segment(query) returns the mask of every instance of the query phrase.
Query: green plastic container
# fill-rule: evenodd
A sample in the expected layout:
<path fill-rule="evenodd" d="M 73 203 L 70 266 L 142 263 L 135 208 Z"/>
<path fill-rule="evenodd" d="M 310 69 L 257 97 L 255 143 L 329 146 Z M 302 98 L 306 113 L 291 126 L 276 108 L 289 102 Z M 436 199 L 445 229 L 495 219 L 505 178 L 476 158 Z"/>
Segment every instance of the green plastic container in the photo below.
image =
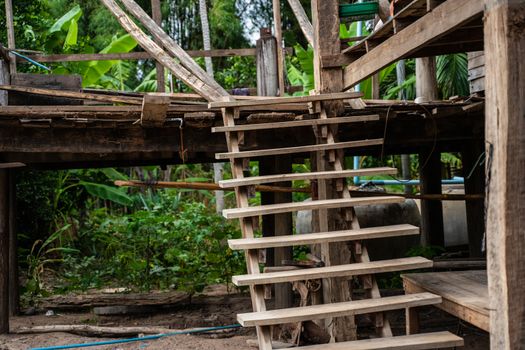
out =
<path fill-rule="evenodd" d="M 379 12 L 379 5 L 377 1 L 367 1 L 365 2 L 349 4 L 340 4 L 340 18 L 344 18 L 348 20 L 364 20 L 373 19 Z"/>

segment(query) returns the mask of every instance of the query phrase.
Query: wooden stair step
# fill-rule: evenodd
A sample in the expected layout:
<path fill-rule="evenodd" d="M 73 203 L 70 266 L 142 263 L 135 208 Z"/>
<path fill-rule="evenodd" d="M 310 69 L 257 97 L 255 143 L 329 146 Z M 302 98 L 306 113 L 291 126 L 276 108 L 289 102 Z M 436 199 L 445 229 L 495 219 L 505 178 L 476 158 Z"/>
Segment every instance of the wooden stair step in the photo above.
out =
<path fill-rule="evenodd" d="M 266 326 L 330 318 L 388 311 L 414 307 L 438 304 L 442 302 L 442 297 L 429 293 L 419 293 L 417 294 L 412 294 L 372 299 L 368 299 L 337 303 L 293 308 L 281 309 L 268 311 L 239 314 L 237 318 L 240 324 L 245 327 L 262 326 Z"/>
<path fill-rule="evenodd" d="M 376 121 L 380 119 L 378 113 L 373 115 L 367 115 L 321 119 L 311 119 L 291 121 L 277 122 L 267 123 L 249 124 L 230 126 L 224 126 L 211 128 L 213 133 L 226 132 L 250 131 L 259 130 L 263 130 L 284 128 L 288 128 L 308 126 L 313 126 L 328 125 L 348 123 L 353 123 L 369 121 Z"/>
<path fill-rule="evenodd" d="M 269 248 L 294 246 L 336 242 L 353 241 L 391 237 L 396 237 L 414 235 L 418 235 L 420 231 L 419 227 L 407 224 L 396 225 L 348 230 L 303 234 L 255 238 L 234 239 L 228 241 L 229 247 L 234 250 L 264 249 Z"/>
<path fill-rule="evenodd" d="M 218 181 L 221 188 L 231 188 L 269 183 L 289 181 L 323 179 L 330 179 L 345 178 L 357 176 L 389 175 L 393 175 L 397 174 L 397 169 L 389 167 L 381 167 L 377 168 L 368 168 L 352 170 L 342 170 L 299 173 L 281 174 L 258 176 L 236 179 Z"/>
<path fill-rule="evenodd" d="M 380 145 L 383 143 L 383 139 L 371 139 L 367 140 L 353 141 L 325 144 L 308 145 L 304 146 L 288 147 L 273 149 L 268 149 L 248 151 L 221 153 L 216 154 L 216 159 L 220 160 L 227 159 L 248 158 L 265 156 L 312 152 L 341 149 L 362 147 Z"/>
<path fill-rule="evenodd" d="M 385 204 L 402 203 L 406 200 L 402 197 L 392 196 L 378 196 L 374 197 L 367 197 L 349 198 L 309 201 L 266 205 L 243 208 L 227 209 L 223 211 L 223 216 L 228 219 L 251 217 L 262 215 L 267 215 L 292 212 L 304 210 L 327 209 L 372 205 Z"/>
<path fill-rule="evenodd" d="M 284 271 L 256 274 L 252 274 L 233 276 L 232 281 L 237 286 L 263 285 L 325 278 L 344 277 L 401 271 L 427 268 L 431 268 L 433 264 L 432 261 L 422 257 L 411 257 L 405 258 L 385 260 L 369 262 L 330 266 L 297 270 Z"/>
<path fill-rule="evenodd" d="M 380 338 L 334 343 L 306 346 L 295 348 L 299 350 L 376 350 L 382 349 L 397 350 L 419 350 L 443 348 L 461 347 L 465 344 L 462 338 L 454 334 L 447 331 L 438 332 L 419 334 L 391 337 Z"/>

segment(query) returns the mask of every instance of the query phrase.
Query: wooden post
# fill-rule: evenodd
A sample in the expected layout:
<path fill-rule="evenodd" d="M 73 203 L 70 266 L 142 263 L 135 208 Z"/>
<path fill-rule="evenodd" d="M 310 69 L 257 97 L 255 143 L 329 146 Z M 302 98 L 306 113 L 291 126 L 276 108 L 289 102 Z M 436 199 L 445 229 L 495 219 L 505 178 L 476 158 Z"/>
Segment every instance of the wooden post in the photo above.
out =
<path fill-rule="evenodd" d="M 421 234 L 422 245 L 444 246 L 444 235 L 443 214 L 442 203 L 438 200 L 421 200 L 421 226 L 422 236 Z M 420 151 L 419 159 L 420 165 L 421 194 L 442 194 L 441 181 L 441 165 L 440 152 L 436 150 L 427 150 Z"/>
<path fill-rule="evenodd" d="M 438 100 L 438 94 L 436 72 L 436 66 L 435 57 L 427 57 L 423 58 L 416 58 L 416 97 L 420 97 L 427 101 L 434 101 Z"/>
<path fill-rule="evenodd" d="M 257 49 L 257 87 L 259 96 L 276 96 L 278 93 L 279 85 L 277 74 L 278 70 L 277 55 L 278 48 L 276 39 L 272 37 L 269 29 L 261 29 L 261 36 L 256 45 Z M 291 213 L 262 216 L 263 236 L 290 235 L 293 231 L 293 222 Z M 261 175 L 292 173 L 292 159 L 288 156 L 282 156 L 278 157 L 262 157 L 259 164 L 259 170 Z M 275 285 L 275 309 L 293 307 L 293 295 L 290 283 Z M 292 247 L 267 249 L 266 254 L 266 262 L 267 266 L 281 266 L 282 260 L 291 260 L 292 256 Z M 287 203 L 292 203 L 292 193 L 285 194 L 261 193 L 261 198 L 262 204 Z M 291 187 L 290 183 L 278 184 Z"/>
<path fill-rule="evenodd" d="M 257 66 L 257 92 L 258 96 L 277 96 L 279 92 L 278 65 L 278 47 L 276 39 L 271 34 L 270 30 L 266 28 L 260 29 L 260 39 L 257 40 L 256 45 L 257 54 L 256 58 Z"/>
<path fill-rule="evenodd" d="M 282 26 L 281 17 L 280 0 L 273 0 L 274 31 L 274 35 L 277 41 L 277 48 L 278 46 L 277 54 L 277 58 L 278 76 L 279 96 L 284 96 L 285 89 L 284 72 L 284 52 L 282 48 Z"/>
<path fill-rule="evenodd" d="M 13 18 L 13 11 L 12 0 L 5 0 L 6 18 L 7 33 L 8 43 L 8 49 L 15 49 L 16 47 L 14 27 Z M 10 54 L 11 61 L 10 62 L 10 69 L 11 73 L 16 73 L 17 68 L 16 67 L 16 57 L 12 54 Z"/>
<path fill-rule="evenodd" d="M 16 316 L 19 312 L 19 300 L 20 302 L 18 267 L 18 257 L 17 255 L 18 245 L 16 223 L 16 183 L 15 170 L 10 169 L 9 172 L 9 310 L 11 316 Z"/>
<path fill-rule="evenodd" d="M 314 30 L 314 72 L 316 91 L 322 93 L 339 92 L 343 90 L 343 76 L 341 68 L 322 68 L 321 63 L 323 56 L 340 55 L 341 48 L 339 34 L 340 27 L 339 14 L 339 0 L 312 0 L 312 23 Z M 354 317 L 341 317 L 326 320 L 326 328 L 333 340 L 340 342 L 356 339 L 355 322 Z M 351 300 L 351 291 L 348 281 L 344 279 L 323 279 L 323 298 L 325 304 Z M 350 262 L 350 250 L 346 244 L 323 244 L 316 248 L 320 253 L 322 259 L 327 266 L 345 264 Z M 339 210 L 318 210 L 312 217 L 317 221 L 312 226 L 318 228 L 320 233 L 339 229 L 346 228 L 347 224 Z M 333 191 L 335 189 L 333 181 L 326 181 L 320 180 L 318 184 L 318 200 L 335 198 L 339 195 Z M 330 161 L 329 153 L 320 152 L 315 156 L 317 164 L 316 171 L 334 170 L 334 162 Z M 329 102 L 323 104 L 327 117 L 335 117 L 342 114 L 344 107 L 341 102 Z M 331 135 L 336 135 L 336 128 L 332 128 Z M 326 140 L 317 140 L 321 143 L 326 143 Z"/>
<path fill-rule="evenodd" d="M 422 229 L 422 233 L 421 237 L 423 245 L 431 245 L 444 246 L 444 236 L 442 202 L 422 199 L 421 203 Z M 440 153 L 436 150 L 423 149 L 419 155 L 421 187 L 421 194 L 442 194 L 441 181 L 441 166 Z M 427 58 L 416 58 L 416 97 L 420 98 L 424 101 L 432 101 L 437 100 L 438 96 L 435 63 L 435 58 Z"/>
<path fill-rule="evenodd" d="M 10 248 L 9 239 L 9 189 L 8 170 L 4 169 L 0 169 L 0 334 L 5 334 L 9 332 L 9 246 Z"/>
<path fill-rule="evenodd" d="M 486 66 L 486 124 L 485 128 L 487 159 L 487 248 L 491 349 L 521 349 L 525 347 L 525 250 L 524 228 L 525 224 L 525 184 L 522 176 L 525 162 L 525 66 L 522 61 L 525 56 L 525 2 L 521 0 L 485 0 L 485 13 L 484 22 Z"/>
<path fill-rule="evenodd" d="M 465 146 L 462 153 L 462 157 L 465 183 L 465 195 L 483 193 L 485 188 L 485 176 L 484 169 L 480 164 L 476 164 L 484 150 L 484 144 L 480 141 L 474 141 Z M 466 209 L 467 223 L 469 246 L 469 253 L 471 258 L 478 258 L 484 256 L 483 238 L 485 233 L 485 212 L 484 203 L 481 199 L 474 201 L 465 201 Z"/>
<path fill-rule="evenodd" d="M 157 92 L 165 92 L 165 72 L 164 68 L 162 64 L 156 61 L 157 84 Z M 152 17 L 156 24 L 162 27 L 162 14 L 160 0 L 151 0 L 152 12 Z M 161 46 L 161 43 L 158 39 L 154 41 Z"/>

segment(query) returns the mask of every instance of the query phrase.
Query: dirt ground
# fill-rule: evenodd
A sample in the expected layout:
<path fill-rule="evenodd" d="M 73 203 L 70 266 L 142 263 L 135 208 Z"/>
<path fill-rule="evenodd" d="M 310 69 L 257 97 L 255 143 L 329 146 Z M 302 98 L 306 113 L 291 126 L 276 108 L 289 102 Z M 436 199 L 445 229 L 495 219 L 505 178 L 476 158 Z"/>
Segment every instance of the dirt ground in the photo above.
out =
<path fill-rule="evenodd" d="M 118 316 L 99 316 L 92 313 L 66 313 L 57 311 L 55 316 L 36 315 L 11 318 L 11 330 L 23 327 L 42 325 L 86 324 L 113 327 L 138 327 L 160 327 L 178 330 L 199 327 L 209 327 L 236 324 L 236 314 L 251 311 L 250 296 L 241 294 L 226 295 L 217 290 L 195 298 L 191 303 L 149 314 Z M 185 350 L 241 350 L 255 349 L 247 345 L 247 339 L 255 339 L 254 329 L 236 329 L 216 334 L 178 335 L 159 339 L 122 344 L 90 347 L 88 349 L 128 350 L 135 349 L 160 350 L 170 349 Z M 446 314 L 430 306 L 421 313 L 421 332 L 427 332 L 448 330 L 463 337 L 465 341 L 465 350 L 482 350 L 489 349 L 489 339 L 487 333 Z M 65 333 L 49 333 L 47 334 L 27 334 L 0 336 L 0 350 L 26 350 L 37 347 L 44 347 L 111 340 L 103 338 L 93 338 Z M 404 331 L 404 312 L 390 313 L 389 318 L 393 327 L 394 334 L 401 335 Z M 358 318 L 359 334 L 365 336 L 372 331 L 370 320 L 366 318 Z"/>

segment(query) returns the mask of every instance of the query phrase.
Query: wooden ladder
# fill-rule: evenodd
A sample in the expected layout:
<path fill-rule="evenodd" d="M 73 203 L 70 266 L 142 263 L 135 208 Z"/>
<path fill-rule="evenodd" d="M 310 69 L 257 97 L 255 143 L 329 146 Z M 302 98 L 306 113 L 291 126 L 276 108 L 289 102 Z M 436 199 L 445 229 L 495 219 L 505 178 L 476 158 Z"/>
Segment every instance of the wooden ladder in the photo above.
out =
<path fill-rule="evenodd" d="M 375 314 L 379 338 L 301 347 L 312 350 L 347 349 L 350 344 L 352 349 L 425 349 L 463 346 L 463 340 L 452 333 L 444 332 L 393 337 L 389 322 L 382 312 L 406 308 L 408 315 L 411 308 L 441 303 L 441 297 L 428 293 L 413 294 L 389 297 L 382 297 L 373 274 L 431 267 L 432 261 L 419 257 L 386 260 L 371 262 L 366 247 L 360 242 L 370 239 L 411 235 L 419 235 L 419 228 L 411 225 L 397 225 L 360 229 L 353 206 L 398 203 L 405 201 L 402 197 L 380 196 L 352 198 L 343 179 L 353 176 L 384 174 L 396 174 L 395 168 L 379 168 L 352 170 L 344 170 L 343 149 L 382 144 L 382 139 L 345 142 L 337 142 L 329 125 L 378 119 L 378 115 L 334 118 L 328 118 L 321 101 L 340 100 L 359 97 L 354 92 L 289 98 L 275 98 L 260 100 L 232 102 L 212 102 L 209 107 L 222 108 L 224 126 L 215 128 L 213 132 L 225 132 L 229 153 L 216 154 L 217 159 L 230 159 L 233 179 L 219 182 L 222 188 L 236 188 L 237 208 L 224 210 L 223 215 L 229 219 L 239 218 L 243 238 L 229 241 L 229 248 L 246 251 L 247 275 L 233 276 L 233 283 L 238 286 L 249 286 L 254 312 L 238 315 L 239 324 L 248 327 L 256 327 L 260 350 L 272 350 L 272 326 L 289 323 L 368 314 Z M 278 283 L 333 278 L 350 278 L 354 276 L 361 279 L 367 291 L 368 299 L 267 311 L 263 286 Z M 314 244 L 327 245 L 334 242 L 351 242 L 355 263 L 298 270 L 260 273 L 258 249 Z M 254 234 L 253 217 L 304 210 L 325 210 L 341 207 L 352 229 L 299 235 L 256 238 Z M 338 198 L 333 199 L 321 198 L 308 202 L 300 202 L 249 207 L 250 186 L 281 181 L 304 180 L 323 180 L 336 179 Z M 333 165 L 333 169 L 310 172 L 249 177 L 244 178 L 243 165 L 250 157 L 270 156 L 323 151 Z M 250 151 L 240 151 L 239 140 L 243 132 L 291 127 L 310 126 L 317 128 L 318 142 L 314 145 Z M 234 125 L 242 107 L 284 103 L 308 102 L 313 104 L 312 113 L 318 115 L 316 119 L 246 125 Z"/>

